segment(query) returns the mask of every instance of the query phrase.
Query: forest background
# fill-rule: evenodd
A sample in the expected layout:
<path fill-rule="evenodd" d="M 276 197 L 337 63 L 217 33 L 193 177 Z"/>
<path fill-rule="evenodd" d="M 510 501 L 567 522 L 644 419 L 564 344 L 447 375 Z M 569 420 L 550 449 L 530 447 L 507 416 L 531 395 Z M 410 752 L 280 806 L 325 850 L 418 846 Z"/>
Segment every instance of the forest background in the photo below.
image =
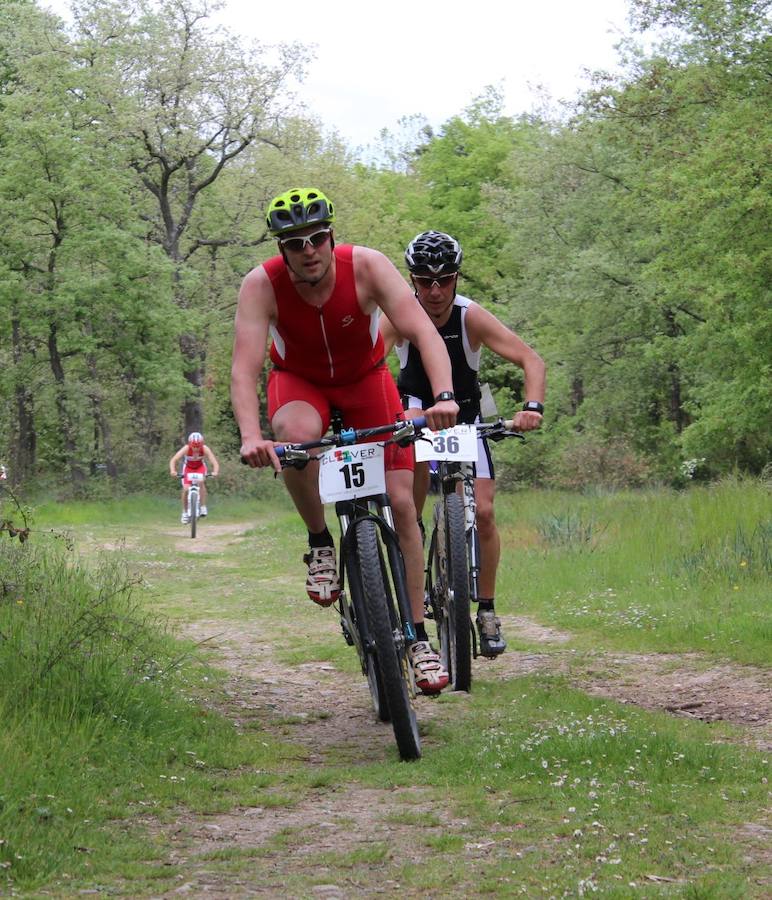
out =
<path fill-rule="evenodd" d="M 290 87 L 307 65 L 306 47 L 256 45 L 214 26 L 205 0 L 79 2 L 68 25 L 32 2 L 0 2 L 0 448 L 13 485 L 43 488 L 55 481 L 62 494 L 97 496 L 162 485 L 168 460 L 190 430 L 201 430 L 224 464 L 221 489 L 239 490 L 238 435 L 228 396 L 235 299 L 243 274 L 276 251 L 263 220 L 267 200 L 294 184 L 316 184 L 335 201 L 337 240 L 378 247 L 404 272 L 403 247 L 417 232 L 430 228 L 451 232 L 465 248 L 459 291 L 483 304 L 539 351 L 548 364 L 547 423 L 541 434 L 502 459 L 502 482 L 559 487 L 677 485 L 734 472 L 763 473 L 770 460 L 772 311 L 770 300 L 770 5 L 760 0 L 630 0 L 630 33 L 620 44 L 621 73 L 595 73 L 590 86 L 557 114 L 507 116 L 495 86 L 434 131 L 420 115 L 403 119 L 397 132 L 383 131 L 377 162 L 367 162 L 308 113 Z M 522 384 L 512 366 L 484 355 L 482 375 L 506 415 L 522 400 Z"/>

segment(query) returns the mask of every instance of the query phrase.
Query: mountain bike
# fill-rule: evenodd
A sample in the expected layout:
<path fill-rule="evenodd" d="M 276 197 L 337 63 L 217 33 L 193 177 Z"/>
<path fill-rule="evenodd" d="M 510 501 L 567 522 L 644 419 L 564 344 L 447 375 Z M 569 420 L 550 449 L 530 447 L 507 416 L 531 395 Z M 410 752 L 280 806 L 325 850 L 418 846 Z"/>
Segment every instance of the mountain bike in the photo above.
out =
<path fill-rule="evenodd" d="M 472 656 L 477 656 L 476 638 L 471 618 L 471 604 L 479 599 L 480 550 L 476 524 L 476 506 L 474 485 L 479 436 L 495 442 L 511 436 L 524 441 L 522 433 L 513 431 L 513 421 L 500 419 L 495 422 L 460 425 L 438 432 L 423 431 L 431 446 L 427 448 L 423 441 L 416 444 L 416 460 L 436 460 L 440 494 L 433 508 L 432 527 L 426 562 L 425 596 L 432 617 L 436 621 L 441 660 L 448 672 L 452 689 L 469 692 L 472 680 Z"/>
<path fill-rule="evenodd" d="M 187 500 L 187 510 L 190 521 L 191 538 L 195 538 L 197 530 L 197 522 L 200 517 L 200 487 L 206 477 L 205 473 L 199 472 L 188 472 L 187 477 L 190 482 L 188 489 Z"/>
<path fill-rule="evenodd" d="M 363 674 L 367 679 L 375 711 L 380 721 L 391 722 L 400 756 L 404 761 L 420 758 L 421 750 L 414 702 L 416 691 L 407 649 L 415 639 L 415 629 L 407 590 L 404 563 L 395 529 L 390 501 L 385 489 L 384 444 L 394 442 L 404 446 L 418 438 L 425 418 L 358 430 L 343 428 L 339 419 L 332 434 L 307 443 L 282 445 L 275 448 L 283 467 L 303 468 L 310 460 L 318 460 L 320 495 L 324 503 L 334 503 L 340 527 L 341 592 L 338 599 L 341 628 L 345 641 L 357 650 Z M 392 435 L 385 443 L 370 441 L 376 435 Z M 315 456 L 309 452 L 315 448 L 325 451 Z"/>

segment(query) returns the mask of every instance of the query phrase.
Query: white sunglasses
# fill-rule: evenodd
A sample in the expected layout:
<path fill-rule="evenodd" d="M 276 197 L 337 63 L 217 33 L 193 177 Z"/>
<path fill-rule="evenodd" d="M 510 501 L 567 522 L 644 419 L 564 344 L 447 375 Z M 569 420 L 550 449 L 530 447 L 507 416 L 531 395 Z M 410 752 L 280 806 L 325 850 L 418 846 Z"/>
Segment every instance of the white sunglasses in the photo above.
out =
<path fill-rule="evenodd" d="M 304 251 L 307 244 L 311 244 L 312 247 L 317 248 L 323 245 L 330 238 L 331 228 L 324 228 L 304 236 L 295 236 L 279 239 L 279 243 L 282 248 L 294 252 L 300 252 Z"/>

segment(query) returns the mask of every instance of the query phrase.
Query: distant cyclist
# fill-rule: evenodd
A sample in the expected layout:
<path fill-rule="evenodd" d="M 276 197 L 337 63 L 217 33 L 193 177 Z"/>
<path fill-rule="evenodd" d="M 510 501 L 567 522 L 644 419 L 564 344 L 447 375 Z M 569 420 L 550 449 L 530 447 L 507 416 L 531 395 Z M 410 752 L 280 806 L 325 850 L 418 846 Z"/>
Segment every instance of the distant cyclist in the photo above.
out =
<path fill-rule="evenodd" d="M 199 473 L 206 475 L 208 471 L 206 461 L 210 461 L 212 468 L 212 477 L 219 474 L 219 463 L 211 449 L 205 444 L 202 434 L 198 432 L 193 432 L 189 435 L 187 443 L 180 448 L 169 461 L 170 475 L 177 477 L 177 465 L 184 456 L 182 474 L 183 483 L 181 496 L 182 506 L 181 524 L 188 524 L 190 520 L 188 509 L 187 497 L 190 484 L 189 473 Z M 199 514 L 202 518 L 207 515 L 207 493 L 205 481 L 201 481 L 200 490 L 200 509 Z"/>
<path fill-rule="evenodd" d="M 456 292 L 463 253 L 458 241 L 444 232 L 428 231 L 416 236 L 407 247 L 405 257 L 417 299 L 445 341 L 453 370 L 453 391 L 460 409 L 458 422 L 470 424 L 480 420 L 480 392 L 478 372 L 482 348 L 486 347 L 523 370 L 525 403 L 514 417 L 514 428 L 521 432 L 541 427 L 545 389 L 545 365 L 539 355 L 516 334 L 480 305 Z M 495 584 L 500 555 L 500 538 L 494 515 L 495 478 L 491 450 L 486 441 L 481 440 L 475 483 L 478 534 L 480 542 L 479 606 L 476 618 L 482 655 L 493 658 L 507 648 L 495 610 Z M 406 409 L 420 410 L 432 402 L 432 392 L 418 352 L 410 342 L 399 334 L 389 320 L 381 319 L 381 329 L 387 351 L 395 344 L 400 363 L 398 386 Z M 417 463 L 415 474 L 415 505 L 420 519 L 429 486 L 429 463 Z"/>

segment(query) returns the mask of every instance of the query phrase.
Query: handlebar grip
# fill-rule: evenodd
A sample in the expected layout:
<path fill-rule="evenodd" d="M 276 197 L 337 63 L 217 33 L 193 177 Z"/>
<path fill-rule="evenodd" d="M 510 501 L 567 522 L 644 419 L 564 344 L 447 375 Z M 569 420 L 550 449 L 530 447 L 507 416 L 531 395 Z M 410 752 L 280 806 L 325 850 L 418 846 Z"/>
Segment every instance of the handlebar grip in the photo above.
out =
<path fill-rule="evenodd" d="M 412 419 L 413 424 L 417 431 L 427 426 L 427 420 L 425 416 L 419 416 Z"/>

